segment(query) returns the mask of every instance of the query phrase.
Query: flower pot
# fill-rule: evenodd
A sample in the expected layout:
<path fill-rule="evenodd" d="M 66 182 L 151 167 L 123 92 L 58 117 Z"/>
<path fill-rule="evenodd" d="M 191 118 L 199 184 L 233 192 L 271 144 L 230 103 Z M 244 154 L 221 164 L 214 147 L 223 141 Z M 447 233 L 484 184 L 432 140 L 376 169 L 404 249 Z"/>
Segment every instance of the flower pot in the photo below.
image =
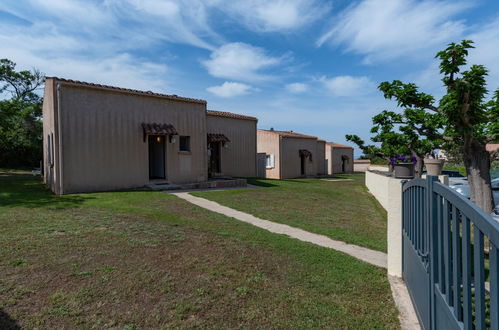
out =
<path fill-rule="evenodd" d="M 415 174 L 415 164 L 411 162 L 412 163 L 399 163 L 393 164 L 393 170 L 394 176 L 395 178 L 406 179 L 410 179 L 414 178 Z"/>
<path fill-rule="evenodd" d="M 426 168 L 427 172 L 427 175 L 441 175 L 443 167 L 445 160 L 441 159 L 424 158 L 424 164 Z"/>

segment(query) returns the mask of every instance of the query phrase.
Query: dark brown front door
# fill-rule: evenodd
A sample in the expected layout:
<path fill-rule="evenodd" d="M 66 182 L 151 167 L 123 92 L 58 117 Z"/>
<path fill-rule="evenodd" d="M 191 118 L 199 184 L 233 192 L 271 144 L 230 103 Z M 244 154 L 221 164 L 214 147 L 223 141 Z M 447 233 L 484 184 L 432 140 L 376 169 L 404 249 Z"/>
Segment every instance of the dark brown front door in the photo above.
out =
<path fill-rule="evenodd" d="M 209 142 L 208 145 L 208 149 L 210 153 L 209 160 L 208 169 L 208 173 L 210 177 L 217 173 L 221 173 L 220 159 L 220 155 L 221 143 L 219 142 Z"/>
<path fill-rule="evenodd" d="M 148 136 L 149 156 L 149 179 L 165 179 L 165 136 Z"/>
<path fill-rule="evenodd" d="M 301 175 L 304 176 L 305 176 L 305 175 L 306 157 L 303 155 L 300 156 L 301 160 Z"/>

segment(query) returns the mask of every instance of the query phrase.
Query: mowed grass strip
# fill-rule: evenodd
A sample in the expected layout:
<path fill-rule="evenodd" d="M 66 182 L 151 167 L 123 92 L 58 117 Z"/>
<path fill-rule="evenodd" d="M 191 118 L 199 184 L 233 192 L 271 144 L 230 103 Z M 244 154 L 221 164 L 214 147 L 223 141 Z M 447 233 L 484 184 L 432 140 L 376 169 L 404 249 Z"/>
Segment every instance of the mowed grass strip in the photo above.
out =
<path fill-rule="evenodd" d="M 373 249 L 386 252 L 386 242 L 387 220 L 386 212 L 364 186 L 364 174 L 353 174 L 351 175 L 339 175 L 335 178 L 327 179 L 297 179 L 281 180 L 249 179 L 248 183 L 262 187 L 258 189 L 244 189 L 217 191 L 195 192 L 193 195 L 205 198 L 264 219 L 290 225 L 312 232 L 325 235 L 331 238 Z M 340 181 L 336 179 L 351 179 Z"/>
<path fill-rule="evenodd" d="M 391 329 L 398 328 L 397 312 L 392 299 L 385 271 L 334 251 L 277 235 L 191 205 L 177 197 L 158 192 L 139 191 L 53 196 L 31 175 L 0 171 L 0 310 L 0 328 L 17 325 L 26 328 L 102 328 L 125 329 L 190 328 L 272 328 Z"/>

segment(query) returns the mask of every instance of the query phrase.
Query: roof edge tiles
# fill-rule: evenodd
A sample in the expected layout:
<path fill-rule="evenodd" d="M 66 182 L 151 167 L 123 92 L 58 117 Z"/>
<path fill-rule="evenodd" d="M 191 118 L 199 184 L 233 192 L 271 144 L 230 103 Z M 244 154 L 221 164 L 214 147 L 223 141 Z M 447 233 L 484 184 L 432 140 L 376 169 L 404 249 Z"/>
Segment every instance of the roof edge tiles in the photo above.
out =
<path fill-rule="evenodd" d="M 294 138 L 313 139 L 317 140 L 319 139 L 315 136 L 308 135 L 294 132 L 292 131 L 283 131 L 271 130 L 267 130 L 259 129 L 259 131 L 262 131 L 277 134 L 282 137 L 285 138 Z"/>
<path fill-rule="evenodd" d="M 157 93 L 150 91 L 145 91 L 139 90 L 99 84 L 80 81 L 56 77 L 47 77 L 44 79 L 52 79 L 58 82 L 62 82 L 68 84 L 85 87 L 96 88 L 106 90 L 110 90 L 125 93 L 137 95 L 141 95 L 158 97 L 178 101 L 192 103 L 207 104 L 206 100 L 191 98 L 183 97 L 175 95 Z"/>
<path fill-rule="evenodd" d="M 223 142 L 221 143 L 231 142 L 230 139 L 223 134 L 221 133 L 207 133 L 207 138 L 208 142 Z"/>
<path fill-rule="evenodd" d="M 344 148 L 353 149 L 353 147 L 346 145 L 336 143 L 332 142 L 327 142 L 326 144 L 334 148 Z"/>
<path fill-rule="evenodd" d="M 259 120 L 255 117 L 238 114 L 229 112 L 218 111 L 214 110 L 208 110 L 206 111 L 207 115 L 221 117 L 235 119 L 250 120 L 254 121 L 258 121 Z"/>

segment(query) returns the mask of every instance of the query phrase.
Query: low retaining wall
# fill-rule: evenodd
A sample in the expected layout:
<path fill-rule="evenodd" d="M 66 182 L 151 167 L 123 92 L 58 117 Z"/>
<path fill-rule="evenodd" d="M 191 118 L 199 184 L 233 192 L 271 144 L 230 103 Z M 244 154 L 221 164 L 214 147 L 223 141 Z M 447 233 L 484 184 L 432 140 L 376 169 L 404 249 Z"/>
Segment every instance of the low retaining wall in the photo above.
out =
<path fill-rule="evenodd" d="M 402 276 L 402 187 L 401 183 L 404 179 L 397 179 L 393 177 L 386 171 L 374 171 L 372 165 L 369 171 L 366 172 L 365 183 L 370 193 L 374 196 L 387 212 L 387 265 L 389 275 L 400 277 Z M 438 177 L 441 183 L 448 184 L 448 176 L 444 175 Z"/>
<path fill-rule="evenodd" d="M 387 253 L 388 257 L 387 262 L 388 274 L 393 276 L 402 277 L 402 223 L 401 210 L 402 202 L 401 183 L 402 179 L 397 179 L 393 177 L 388 172 L 376 171 L 368 171 L 366 174 L 366 186 L 373 195 L 387 211 Z"/>

